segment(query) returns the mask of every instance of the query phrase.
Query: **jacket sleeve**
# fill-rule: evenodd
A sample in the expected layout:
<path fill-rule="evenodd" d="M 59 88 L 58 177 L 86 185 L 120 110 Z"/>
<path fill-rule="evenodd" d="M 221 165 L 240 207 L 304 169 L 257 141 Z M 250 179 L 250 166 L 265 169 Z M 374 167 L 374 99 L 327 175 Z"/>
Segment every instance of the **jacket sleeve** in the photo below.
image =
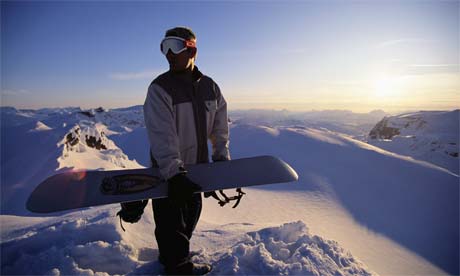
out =
<path fill-rule="evenodd" d="M 144 118 L 150 145 L 151 154 L 158 164 L 160 171 L 164 178 L 168 179 L 181 171 L 178 169 L 184 165 L 180 157 L 179 146 L 179 141 L 177 133 L 173 109 L 172 99 L 166 91 L 158 85 L 152 83 L 149 87 L 144 106 Z"/>
<path fill-rule="evenodd" d="M 227 109 L 227 103 L 222 94 L 217 84 L 214 84 L 217 100 L 217 108 L 212 129 L 209 138 L 211 142 L 212 146 L 212 160 L 215 161 L 229 160 L 231 159 L 229 151 L 229 131 Z"/>

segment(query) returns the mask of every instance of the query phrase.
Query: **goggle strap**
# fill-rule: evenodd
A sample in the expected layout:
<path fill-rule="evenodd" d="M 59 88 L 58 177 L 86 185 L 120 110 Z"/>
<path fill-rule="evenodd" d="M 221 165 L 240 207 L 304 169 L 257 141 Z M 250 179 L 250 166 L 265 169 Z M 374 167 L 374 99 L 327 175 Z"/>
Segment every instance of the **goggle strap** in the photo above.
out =
<path fill-rule="evenodd" d="M 192 40 L 185 40 L 185 43 L 186 47 L 191 48 L 195 48 L 196 46 L 196 42 Z"/>

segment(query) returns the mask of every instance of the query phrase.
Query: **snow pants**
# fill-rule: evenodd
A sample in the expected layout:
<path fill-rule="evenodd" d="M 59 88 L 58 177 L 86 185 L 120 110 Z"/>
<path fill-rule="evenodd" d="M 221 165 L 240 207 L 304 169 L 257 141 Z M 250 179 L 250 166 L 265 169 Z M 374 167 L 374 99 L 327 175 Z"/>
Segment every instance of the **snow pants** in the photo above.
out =
<path fill-rule="evenodd" d="M 202 201 L 201 192 L 193 195 L 192 199 L 183 206 L 178 206 L 168 198 L 164 198 L 152 200 L 154 218 L 156 226 L 155 230 L 155 234 L 159 250 L 159 260 L 165 267 L 166 274 L 181 274 L 176 272 L 178 267 L 189 266 L 191 265 L 189 258 L 190 248 L 190 241 L 193 232 L 198 222 L 202 208 Z"/>

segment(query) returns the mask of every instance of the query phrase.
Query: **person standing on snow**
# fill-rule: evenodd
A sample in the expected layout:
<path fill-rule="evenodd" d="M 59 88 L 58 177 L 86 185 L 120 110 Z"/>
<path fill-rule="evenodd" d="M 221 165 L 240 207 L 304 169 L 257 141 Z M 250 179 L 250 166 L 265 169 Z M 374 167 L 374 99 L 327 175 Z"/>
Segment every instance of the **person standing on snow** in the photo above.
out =
<path fill-rule="evenodd" d="M 217 84 L 209 77 L 200 72 L 195 64 L 197 54 L 196 37 L 191 29 L 184 27 L 177 27 L 167 31 L 161 43 L 161 50 L 169 64 L 169 71 L 160 75 L 150 84 L 144 106 L 144 117 L 151 149 L 151 157 L 153 166 L 159 167 L 162 174 L 168 182 L 168 198 L 152 200 L 154 217 L 156 225 L 155 234 L 159 249 L 160 261 L 164 266 L 166 274 L 178 274 L 199 275 L 208 273 L 212 268 L 209 264 L 193 264 L 189 258 L 190 249 L 190 239 L 199 219 L 202 207 L 202 198 L 201 193 L 193 193 L 201 190 L 200 183 L 194 183 L 187 176 L 186 165 L 209 162 L 207 142 L 209 138 L 212 145 L 212 161 L 230 160 L 229 147 L 229 133 L 226 102 Z"/>

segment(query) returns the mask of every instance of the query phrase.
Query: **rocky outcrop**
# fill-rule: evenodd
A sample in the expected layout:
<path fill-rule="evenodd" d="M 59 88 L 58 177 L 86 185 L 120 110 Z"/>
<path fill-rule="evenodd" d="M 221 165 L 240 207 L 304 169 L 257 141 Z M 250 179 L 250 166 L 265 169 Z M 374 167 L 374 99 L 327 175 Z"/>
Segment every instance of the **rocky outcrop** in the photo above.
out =
<path fill-rule="evenodd" d="M 77 125 L 71 129 L 64 139 L 63 144 L 65 144 L 65 149 L 68 151 L 79 151 L 78 146 L 81 142 L 85 146 L 99 150 L 104 150 L 108 149 L 107 142 L 108 141 L 103 131 L 97 131 L 97 128 L 87 128 L 82 134 L 81 126 Z M 92 134 L 89 133 L 92 132 Z"/>
<path fill-rule="evenodd" d="M 370 139 L 391 139 L 395 136 L 400 134 L 400 132 L 398 128 L 388 126 L 388 121 L 387 117 L 383 118 L 379 123 L 377 123 L 375 127 L 370 131 L 369 136 Z"/>

